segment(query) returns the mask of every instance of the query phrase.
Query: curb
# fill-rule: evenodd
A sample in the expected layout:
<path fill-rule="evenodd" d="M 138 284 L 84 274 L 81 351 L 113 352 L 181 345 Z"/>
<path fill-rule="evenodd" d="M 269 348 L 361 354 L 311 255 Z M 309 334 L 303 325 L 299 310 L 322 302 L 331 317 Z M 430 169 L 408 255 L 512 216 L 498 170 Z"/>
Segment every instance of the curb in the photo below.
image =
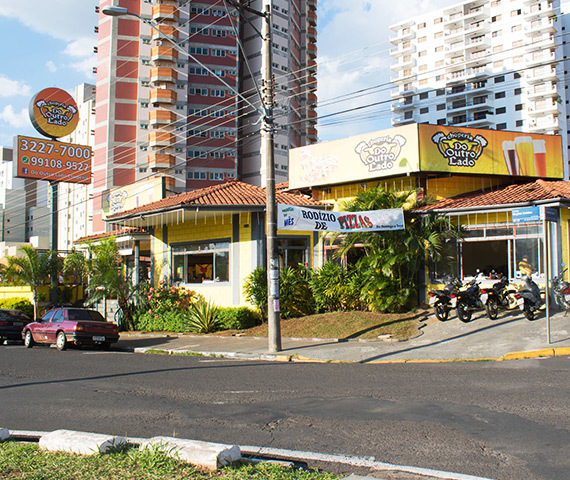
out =
<path fill-rule="evenodd" d="M 570 356 L 570 347 L 549 348 L 529 351 L 523 351 L 511 352 L 499 357 L 460 358 L 444 359 L 408 359 L 386 360 L 375 360 L 367 362 L 348 360 L 331 360 L 315 359 L 294 354 L 293 355 L 279 354 L 254 354 L 234 352 L 197 351 L 186 349 L 172 350 L 168 350 L 144 347 L 136 347 L 132 348 L 127 348 L 117 349 L 117 351 L 127 351 L 135 353 L 162 353 L 170 355 L 196 355 L 206 357 L 246 360 L 258 360 L 291 363 L 344 363 L 390 364 L 425 363 L 476 362 L 503 361 L 537 358 Z"/>

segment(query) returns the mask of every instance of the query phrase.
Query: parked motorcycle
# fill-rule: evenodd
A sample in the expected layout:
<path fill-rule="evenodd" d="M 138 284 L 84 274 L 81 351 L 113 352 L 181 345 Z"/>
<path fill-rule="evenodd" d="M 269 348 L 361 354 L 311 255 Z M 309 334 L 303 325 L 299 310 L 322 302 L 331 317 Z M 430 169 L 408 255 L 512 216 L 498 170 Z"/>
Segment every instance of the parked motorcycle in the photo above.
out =
<path fill-rule="evenodd" d="M 449 312 L 452 308 L 450 302 L 452 293 L 457 291 L 462 286 L 462 282 L 458 278 L 454 277 L 451 282 L 444 287 L 443 290 L 432 290 L 428 293 L 430 297 L 429 301 L 429 305 L 433 307 L 435 315 L 440 321 L 446 321 L 448 318 Z"/>
<path fill-rule="evenodd" d="M 500 280 L 492 285 L 490 288 L 481 289 L 480 301 L 485 307 L 488 318 L 492 320 L 496 319 L 500 308 L 508 309 L 512 309 L 516 307 L 516 290 L 513 286 L 509 285 L 508 279 L 505 276 L 501 276 Z"/>
<path fill-rule="evenodd" d="M 537 311 L 542 308 L 545 304 L 541 291 L 537 284 L 532 280 L 530 276 L 526 276 L 523 288 L 515 295 L 517 300 L 517 305 L 524 313 L 525 317 L 529 320 L 533 320 Z"/>
<path fill-rule="evenodd" d="M 556 303 L 558 307 L 565 310 L 565 317 L 570 309 L 570 283 L 563 280 L 564 273 L 569 269 L 566 268 L 558 275 L 552 278 L 551 282 L 553 295 Z"/>
<path fill-rule="evenodd" d="M 478 278 L 473 278 L 470 282 L 465 285 L 465 289 L 451 294 L 451 305 L 456 307 L 457 316 L 462 322 L 466 323 L 470 321 L 472 316 L 472 312 L 483 309 L 484 306 L 480 299 L 480 290 Z"/>

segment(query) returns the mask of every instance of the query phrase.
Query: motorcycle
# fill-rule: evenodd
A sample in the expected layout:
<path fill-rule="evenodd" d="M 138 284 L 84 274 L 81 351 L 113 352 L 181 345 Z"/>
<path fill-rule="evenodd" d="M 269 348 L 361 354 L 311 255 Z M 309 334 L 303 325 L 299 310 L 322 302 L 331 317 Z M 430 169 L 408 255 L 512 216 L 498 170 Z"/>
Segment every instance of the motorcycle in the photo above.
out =
<path fill-rule="evenodd" d="M 516 289 L 512 286 L 510 286 L 508 280 L 505 276 L 501 276 L 500 280 L 492 285 L 490 288 L 481 289 L 480 301 L 485 307 L 488 318 L 492 320 L 496 319 L 500 308 L 508 309 L 512 309 L 516 307 L 516 297 L 515 299 Z"/>
<path fill-rule="evenodd" d="M 566 268 L 558 275 L 552 278 L 551 283 L 555 301 L 558 307 L 565 310 L 565 317 L 570 309 L 570 283 L 563 280 L 563 275 L 568 269 Z"/>
<path fill-rule="evenodd" d="M 451 305 L 456 307 L 457 316 L 462 322 L 466 323 L 470 321 L 472 316 L 473 311 L 484 309 L 484 306 L 480 299 L 480 290 L 478 278 L 473 278 L 470 282 L 465 285 L 465 289 L 451 294 Z"/>
<path fill-rule="evenodd" d="M 540 287 L 532 280 L 530 276 L 526 276 L 523 288 L 515 295 L 517 300 L 517 305 L 524 313 L 525 317 L 529 320 L 533 320 L 537 311 L 546 305 L 545 304 Z"/>
<path fill-rule="evenodd" d="M 429 301 L 429 305 L 433 307 L 435 315 L 440 321 L 446 321 L 448 318 L 449 312 L 452 308 L 450 304 L 451 294 L 457 291 L 462 286 L 462 282 L 456 277 L 441 290 L 432 290 L 428 293 L 430 297 Z"/>

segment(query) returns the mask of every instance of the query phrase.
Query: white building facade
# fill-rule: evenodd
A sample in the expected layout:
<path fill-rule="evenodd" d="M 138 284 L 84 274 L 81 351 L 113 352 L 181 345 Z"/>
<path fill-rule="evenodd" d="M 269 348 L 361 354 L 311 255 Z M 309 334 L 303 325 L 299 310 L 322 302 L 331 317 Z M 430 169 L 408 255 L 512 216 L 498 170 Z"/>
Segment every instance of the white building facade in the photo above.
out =
<path fill-rule="evenodd" d="M 561 17 L 559 0 L 470 0 L 449 7 L 419 15 L 392 26 L 391 72 L 394 89 L 392 93 L 392 124 L 424 123 L 561 135 L 565 154 L 565 179 L 569 177 L 564 58 L 564 26 L 567 19 Z"/>

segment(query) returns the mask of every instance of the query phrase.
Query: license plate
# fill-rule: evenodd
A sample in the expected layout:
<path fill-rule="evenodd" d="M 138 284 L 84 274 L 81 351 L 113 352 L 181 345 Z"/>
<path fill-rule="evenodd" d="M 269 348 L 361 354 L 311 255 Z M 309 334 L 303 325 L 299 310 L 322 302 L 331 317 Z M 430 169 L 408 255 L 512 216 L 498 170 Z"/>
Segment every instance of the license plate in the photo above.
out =
<path fill-rule="evenodd" d="M 516 305 L 522 310 L 524 309 L 524 298 L 519 298 L 521 299 L 517 299 Z"/>
<path fill-rule="evenodd" d="M 23 322 L 13 322 L 13 326 L 23 326 Z"/>
<path fill-rule="evenodd" d="M 93 341 L 98 342 L 104 342 L 105 340 L 105 336 L 93 336 Z"/>
<path fill-rule="evenodd" d="M 455 298 L 451 298 L 450 301 L 451 308 L 455 308 L 457 303 L 457 298 L 453 297 Z"/>
<path fill-rule="evenodd" d="M 429 305 L 432 306 L 436 303 L 437 299 L 437 297 L 430 297 L 429 301 Z"/>
<path fill-rule="evenodd" d="M 565 299 L 566 301 L 570 301 L 570 294 L 565 294 Z"/>
<path fill-rule="evenodd" d="M 486 304 L 488 298 L 488 294 L 481 294 L 480 298 L 481 302 L 481 303 Z"/>

